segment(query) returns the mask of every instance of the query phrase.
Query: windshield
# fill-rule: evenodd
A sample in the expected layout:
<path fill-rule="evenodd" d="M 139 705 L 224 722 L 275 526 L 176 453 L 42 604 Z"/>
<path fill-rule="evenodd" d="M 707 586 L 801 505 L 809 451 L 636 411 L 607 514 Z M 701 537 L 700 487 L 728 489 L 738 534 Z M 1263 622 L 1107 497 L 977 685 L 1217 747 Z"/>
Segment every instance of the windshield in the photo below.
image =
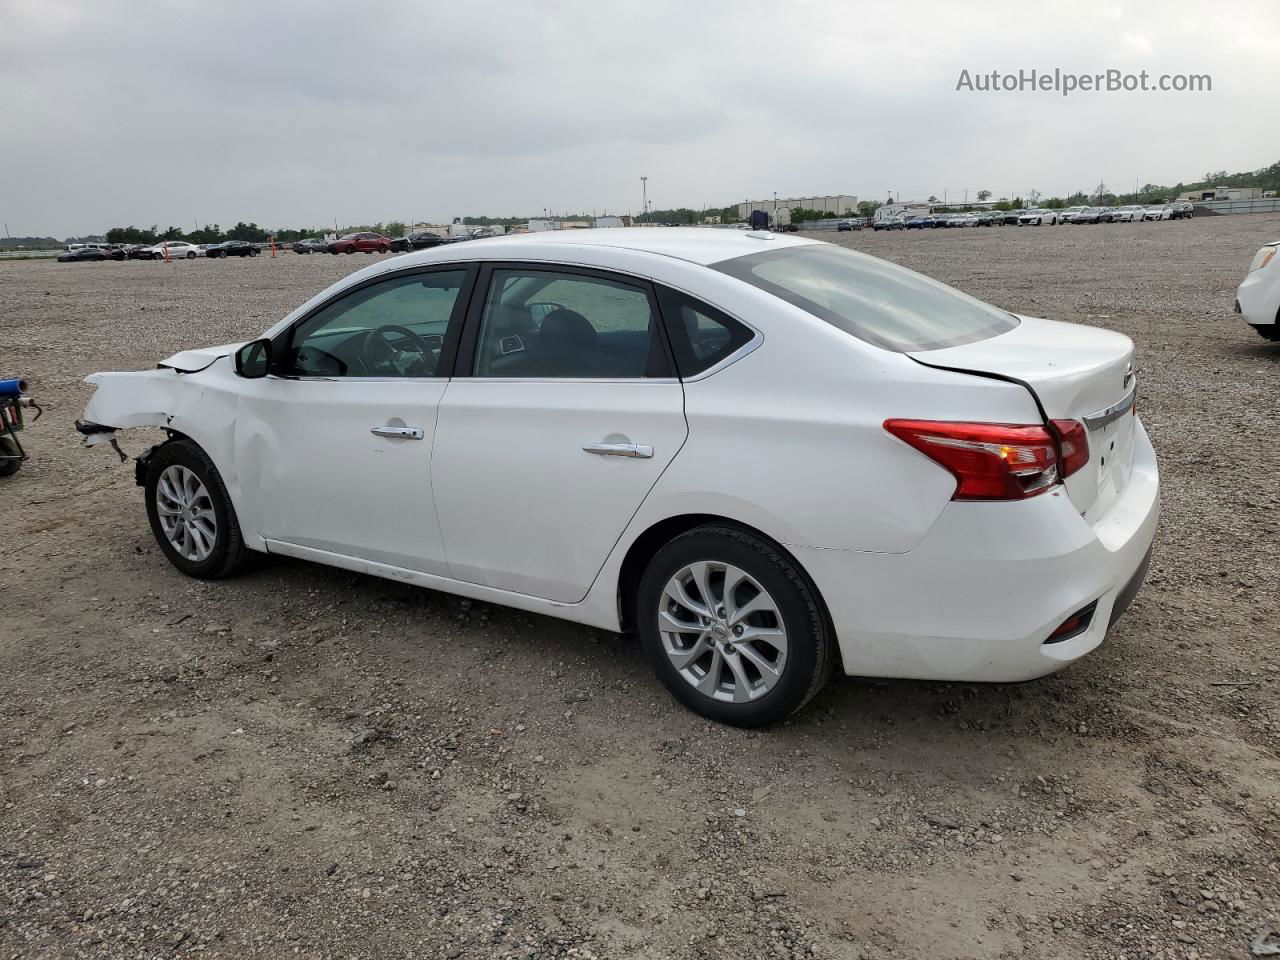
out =
<path fill-rule="evenodd" d="M 945 285 L 897 265 L 825 242 L 787 247 L 720 262 L 712 267 L 772 294 L 824 320 L 847 333 L 887 349 L 904 352 L 940 349 L 984 339 L 1017 327 L 1018 318 Z"/>

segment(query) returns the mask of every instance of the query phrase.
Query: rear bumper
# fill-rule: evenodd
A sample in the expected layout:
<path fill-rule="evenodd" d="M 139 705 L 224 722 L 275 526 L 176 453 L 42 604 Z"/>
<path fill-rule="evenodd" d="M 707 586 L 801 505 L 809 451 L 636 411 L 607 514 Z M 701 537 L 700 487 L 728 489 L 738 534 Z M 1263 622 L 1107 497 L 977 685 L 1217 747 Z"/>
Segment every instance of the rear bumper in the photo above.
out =
<path fill-rule="evenodd" d="M 1280 277 L 1273 276 L 1277 265 L 1273 264 L 1250 273 L 1237 289 L 1236 311 L 1241 313 L 1247 323 L 1255 327 L 1264 326 L 1274 326 L 1277 322 L 1280 311 Z"/>
<path fill-rule="evenodd" d="M 950 503 L 923 542 L 906 554 L 879 554 L 811 548 L 791 548 L 820 589 L 833 619 L 847 673 L 858 675 L 963 681 L 1024 681 L 1057 671 L 1096 648 L 1143 583 L 1159 516 L 1158 474 L 1155 454 L 1144 429 L 1137 423 L 1133 472 L 1122 494 L 1094 524 L 1086 523 L 1062 490 L 1017 503 Z M 1094 613 L 1086 630 L 1061 642 L 1044 642 L 1063 621 L 1092 604 Z"/>

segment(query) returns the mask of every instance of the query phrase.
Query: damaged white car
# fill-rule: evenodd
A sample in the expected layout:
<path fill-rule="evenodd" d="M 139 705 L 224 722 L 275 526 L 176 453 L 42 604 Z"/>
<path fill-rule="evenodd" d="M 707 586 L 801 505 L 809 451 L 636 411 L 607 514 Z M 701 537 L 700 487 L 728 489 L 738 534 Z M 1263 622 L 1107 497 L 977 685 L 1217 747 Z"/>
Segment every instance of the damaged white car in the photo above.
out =
<path fill-rule="evenodd" d="M 1135 411 L 1134 344 L 1115 332 L 1012 315 L 888 262 L 817 241 L 762 232 L 617 229 L 544 233 L 438 247 L 374 265 L 322 292 L 252 342 L 178 353 L 153 370 L 92 375 L 97 389 L 78 428 L 94 444 L 132 426 L 164 427 L 170 438 L 136 460 L 155 539 L 178 570 L 199 578 L 229 575 L 255 550 L 310 560 L 614 630 L 636 630 L 662 682 L 690 708 L 720 721 L 753 726 L 784 719 L 814 695 L 837 663 L 851 674 L 979 681 L 1020 681 L 1055 671 L 1097 647 L 1141 585 L 1159 513 L 1156 456 Z"/>

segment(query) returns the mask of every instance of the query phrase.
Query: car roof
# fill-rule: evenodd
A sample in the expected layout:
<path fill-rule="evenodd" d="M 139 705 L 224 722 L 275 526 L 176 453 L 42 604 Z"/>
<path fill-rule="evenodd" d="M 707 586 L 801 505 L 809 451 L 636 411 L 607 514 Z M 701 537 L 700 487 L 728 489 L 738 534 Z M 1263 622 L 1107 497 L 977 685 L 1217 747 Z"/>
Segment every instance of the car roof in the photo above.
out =
<path fill-rule="evenodd" d="M 625 227 L 557 230 L 486 238 L 481 244 L 449 245 L 443 253 L 438 247 L 397 258 L 403 263 L 463 259 L 536 259 L 542 256 L 552 259 L 563 259 L 575 247 L 615 248 L 641 252 L 707 265 L 738 257 L 784 247 L 811 244 L 819 241 L 767 232 L 711 228 L 629 228 Z"/>

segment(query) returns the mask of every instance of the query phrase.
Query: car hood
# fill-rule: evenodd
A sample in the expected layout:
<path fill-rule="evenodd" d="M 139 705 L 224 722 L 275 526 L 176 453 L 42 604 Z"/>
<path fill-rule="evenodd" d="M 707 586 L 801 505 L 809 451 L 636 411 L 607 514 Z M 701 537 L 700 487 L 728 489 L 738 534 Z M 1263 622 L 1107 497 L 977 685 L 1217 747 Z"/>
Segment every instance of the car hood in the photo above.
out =
<path fill-rule="evenodd" d="M 181 351 L 167 358 L 159 363 L 158 367 L 174 369 L 183 372 L 190 373 L 205 369 L 218 359 L 235 353 L 247 341 Z"/>

